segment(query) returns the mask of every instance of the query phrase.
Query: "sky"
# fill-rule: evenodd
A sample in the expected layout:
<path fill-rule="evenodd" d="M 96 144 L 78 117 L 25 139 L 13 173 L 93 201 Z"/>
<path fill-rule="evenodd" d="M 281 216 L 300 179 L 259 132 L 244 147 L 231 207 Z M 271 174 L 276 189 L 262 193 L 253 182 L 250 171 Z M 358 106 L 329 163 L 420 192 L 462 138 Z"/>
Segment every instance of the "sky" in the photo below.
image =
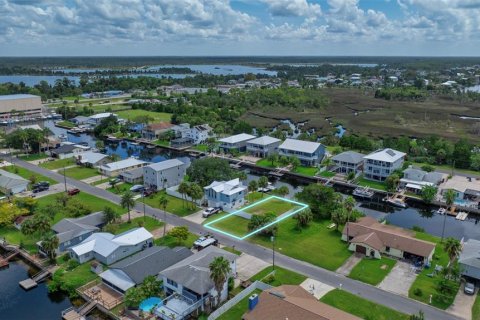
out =
<path fill-rule="evenodd" d="M 0 0 L 0 56 L 224 56 L 232 55 L 305 56 L 354 55 L 377 56 L 478 56 L 480 51 L 480 0 L 134 0 Z"/>

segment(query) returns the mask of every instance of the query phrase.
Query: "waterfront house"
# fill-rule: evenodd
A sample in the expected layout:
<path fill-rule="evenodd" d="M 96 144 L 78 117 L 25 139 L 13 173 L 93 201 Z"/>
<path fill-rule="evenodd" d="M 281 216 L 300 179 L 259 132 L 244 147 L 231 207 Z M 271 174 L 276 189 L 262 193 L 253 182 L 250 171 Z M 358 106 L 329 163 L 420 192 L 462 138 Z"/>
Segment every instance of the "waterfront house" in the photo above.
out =
<path fill-rule="evenodd" d="M 106 224 L 104 217 L 103 212 L 97 212 L 78 218 L 65 218 L 54 224 L 51 228 L 56 235 L 59 241 L 59 245 L 56 251 L 57 253 L 61 253 L 80 243 L 94 233 L 100 231 L 102 227 Z M 40 252 L 44 252 L 41 246 L 41 242 L 36 243 Z"/>
<path fill-rule="evenodd" d="M 228 181 L 213 181 L 209 186 L 204 187 L 205 197 L 208 202 L 208 207 L 219 207 L 223 210 L 230 210 L 244 205 L 245 201 L 245 196 L 248 188 L 242 184 L 238 178 Z"/>
<path fill-rule="evenodd" d="M 132 169 L 127 171 L 125 171 L 119 174 L 119 177 L 125 182 L 132 184 L 139 184 L 143 183 L 143 167 L 139 167 L 139 168 Z"/>
<path fill-rule="evenodd" d="M 95 259 L 103 264 L 110 265 L 124 258 L 149 247 L 153 246 L 153 235 L 144 228 L 142 227 L 132 229 L 117 235 L 101 232 L 94 233 L 79 244 L 74 246 L 69 249 L 71 258 L 74 259 L 80 263 L 82 263 Z"/>
<path fill-rule="evenodd" d="M 50 151 L 52 157 L 59 158 L 57 159 L 62 159 L 71 158 L 76 156 L 89 150 L 90 150 L 90 147 L 86 146 L 68 143 L 64 143 L 59 147 Z"/>
<path fill-rule="evenodd" d="M 366 155 L 357 152 L 351 151 L 347 151 L 336 155 L 332 157 L 332 160 L 335 165 L 334 171 L 338 173 L 348 174 L 351 172 L 357 173 L 363 171 L 364 156 Z"/>
<path fill-rule="evenodd" d="M 325 148 L 322 144 L 315 142 L 306 141 L 294 139 L 286 139 L 278 148 L 280 156 L 295 157 L 299 159 L 302 165 L 309 166 L 315 166 L 319 164 L 322 160 L 325 154 Z"/>
<path fill-rule="evenodd" d="M 440 185 L 441 192 L 443 196 L 448 189 L 454 190 L 457 202 L 463 204 L 464 200 L 470 200 L 474 202 L 480 202 L 480 180 L 475 178 L 454 175 L 450 178 Z"/>
<path fill-rule="evenodd" d="M 90 117 L 82 116 L 77 116 L 69 120 L 77 126 L 87 124 L 89 121 Z"/>
<path fill-rule="evenodd" d="M 254 294 L 250 296 L 249 306 L 249 310 L 242 316 L 242 320 L 265 320 L 294 319 L 323 320 L 358 320 L 362 319 L 319 301 L 316 297 L 299 285 L 282 285 L 280 286 L 271 288 L 263 291 L 259 294 Z"/>
<path fill-rule="evenodd" d="M 366 179 L 378 181 L 383 181 L 389 176 L 397 169 L 401 168 L 403 164 L 406 154 L 402 152 L 387 148 L 388 149 L 379 150 L 372 153 L 364 157 L 364 178 Z"/>
<path fill-rule="evenodd" d="M 447 175 L 439 172 L 427 172 L 410 166 L 410 167 L 404 170 L 404 176 L 400 179 L 399 186 L 400 189 L 404 189 L 408 191 L 413 193 L 420 194 L 424 186 L 437 186 L 446 180 Z"/>
<path fill-rule="evenodd" d="M 191 139 L 193 145 L 197 145 L 203 143 L 205 143 L 208 138 L 212 136 L 213 130 L 208 124 L 204 124 L 200 125 L 197 125 L 191 128 L 187 131 L 186 136 Z"/>
<path fill-rule="evenodd" d="M 187 165 L 183 162 L 177 159 L 170 159 L 157 163 L 151 164 L 142 168 L 143 169 L 144 183 L 145 187 L 152 188 L 159 190 L 167 188 L 178 185 L 182 182 L 186 172 Z"/>
<path fill-rule="evenodd" d="M 110 162 L 110 159 L 108 155 L 96 152 L 90 151 L 88 151 L 75 155 L 76 161 L 77 164 L 83 166 L 93 168 L 106 164 Z"/>
<path fill-rule="evenodd" d="M 203 309 L 207 301 L 219 298 L 220 303 L 226 300 L 228 296 L 228 280 L 224 283 L 222 291 L 219 294 L 215 289 L 214 284 L 210 277 L 210 273 L 209 264 L 217 257 L 223 257 L 229 261 L 231 270 L 229 277 L 236 274 L 236 255 L 213 246 L 210 246 L 171 266 L 160 272 L 159 278 L 163 280 L 163 287 L 168 297 L 164 300 L 164 305 L 156 309 L 155 313 L 160 316 L 163 310 L 169 314 L 175 312 L 175 319 L 184 319 L 191 313 L 199 308 Z M 170 305 L 182 306 L 182 308 L 171 308 Z"/>
<path fill-rule="evenodd" d="M 480 280 L 480 240 L 470 239 L 463 244 L 463 248 L 460 254 L 458 261 L 459 265 L 462 275 L 471 279 L 478 281 Z"/>
<path fill-rule="evenodd" d="M 257 138 L 247 141 L 247 152 L 251 154 L 256 157 L 260 157 L 264 158 L 271 154 L 278 152 L 278 148 L 282 140 L 272 137 L 268 136 L 264 136 Z"/>
<path fill-rule="evenodd" d="M 255 138 L 255 136 L 249 134 L 241 133 L 242 134 L 238 134 L 217 140 L 221 143 L 220 144 L 219 148 L 225 152 L 230 152 L 234 151 L 241 152 L 247 151 L 246 150 L 247 141 L 251 140 Z"/>
<path fill-rule="evenodd" d="M 174 125 L 168 122 L 158 122 L 160 123 L 156 123 L 150 124 L 143 128 L 142 132 L 142 136 L 144 139 L 151 140 L 156 140 L 160 138 L 161 136 L 167 132 L 172 129 L 173 126 Z"/>
<path fill-rule="evenodd" d="M 109 269 L 98 275 L 105 284 L 122 293 L 124 293 L 129 289 L 142 283 L 147 276 L 156 276 L 162 271 L 167 268 L 192 255 L 193 253 L 185 247 L 176 247 L 172 249 L 164 246 L 154 246 L 148 248 L 122 260 L 111 265 Z"/>
<path fill-rule="evenodd" d="M 104 175 L 108 177 L 114 177 L 119 175 L 120 173 L 128 171 L 137 168 L 141 168 L 149 163 L 135 158 L 128 158 L 123 160 L 102 165 L 98 167 L 99 172 Z"/>
<path fill-rule="evenodd" d="M 430 264 L 435 248 L 435 244 L 427 241 L 416 239 L 413 231 L 381 223 L 369 216 L 358 219 L 358 222 L 348 222 L 344 228 L 342 234 L 342 240 L 349 242 L 349 250 L 355 252 L 379 259 L 384 255 L 402 259 L 419 260 L 424 264 Z"/>
<path fill-rule="evenodd" d="M 0 168 L 0 192 L 8 196 L 20 193 L 26 191 L 29 184 L 29 180 L 25 179 L 18 175 L 4 170 Z"/>
<path fill-rule="evenodd" d="M 95 126 L 105 119 L 106 119 L 112 116 L 116 118 L 117 118 L 117 115 L 113 113 L 105 112 L 107 113 L 101 113 L 95 114 L 89 117 L 87 124 L 89 124 Z"/>

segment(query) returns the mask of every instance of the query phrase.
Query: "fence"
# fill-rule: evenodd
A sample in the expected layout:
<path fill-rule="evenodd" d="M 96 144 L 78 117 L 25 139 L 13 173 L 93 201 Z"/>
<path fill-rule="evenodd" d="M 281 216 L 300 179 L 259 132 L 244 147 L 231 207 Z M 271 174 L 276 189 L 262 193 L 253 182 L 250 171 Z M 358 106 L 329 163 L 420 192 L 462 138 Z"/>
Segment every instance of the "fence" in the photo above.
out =
<path fill-rule="evenodd" d="M 265 290 L 273 288 L 273 287 L 269 285 L 259 281 L 255 281 L 255 282 L 238 294 L 232 299 L 228 301 L 212 313 L 209 315 L 208 320 L 215 320 L 243 299 L 251 294 L 254 290 L 258 289 L 261 290 Z"/>
<path fill-rule="evenodd" d="M 171 196 L 181 199 L 183 199 L 185 198 L 182 194 L 177 191 L 179 186 L 177 185 L 178 186 L 174 186 L 167 188 L 166 189 L 166 193 Z M 201 206 L 204 201 L 204 197 L 202 197 L 202 199 L 194 201 L 198 206 Z M 188 201 L 192 201 L 187 195 L 186 198 Z"/>

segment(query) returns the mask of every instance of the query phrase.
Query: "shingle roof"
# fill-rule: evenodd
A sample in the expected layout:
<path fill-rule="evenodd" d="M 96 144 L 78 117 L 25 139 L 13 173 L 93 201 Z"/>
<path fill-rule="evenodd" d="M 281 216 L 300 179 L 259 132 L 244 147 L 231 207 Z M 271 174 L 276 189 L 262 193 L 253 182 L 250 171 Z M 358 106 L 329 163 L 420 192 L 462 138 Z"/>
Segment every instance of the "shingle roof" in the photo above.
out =
<path fill-rule="evenodd" d="M 0 185 L 2 188 L 9 189 L 19 186 L 24 186 L 24 185 L 29 183 L 29 181 L 16 174 L 0 169 Z"/>
<path fill-rule="evenodd" d="M 170 123 L 166 122 L 159 122 L 161 123 L 156 123 L 148 125 L 147 128 L 149 130 L 159 130 L 172 128 L 174 125 Z"/>
<path fill-rule="evenodd" d="M 248 141 L 248 144 L 252 144 L 261 145 L 263 146 L 279 142 L 282 140 L 273 137 L 267 136 L 264 136 Z"/>
<path fill-rule="evenodd" d="M 358 163 L 362 162 L 365 155 L 357 152 L 351 151 L 347 151 L 336 155 L 332 157 L 332 160 L 336 161 L 352 163 Z"/>
<path fill-rule="evenodd" d="M 50 228 L 56 233 L 61 243 L 68 241 L 80 235 L 91 231 L 95 231 L 99 230 L 98 226 L 104 223 L 104 217 L 103 212 L 96 212 L 83 217 L 77 218 L 66 218 L 61 220 Z"/>
<path fill-rule="evenodd" d="M 51 151 L 52 153 L 57 154 L 63 154 L 72 152 L 74 150 L 79 148 L 79 146 L 72 144 L 65 144 Z"/>
<path fill-rule="evenodd" d="M 405 156 L 407 154 L 402 152 L 388 148 L 382 150 L 376 151 L 364 157 L 366 159 L 376 160 L 380 161 L 389 162 L 394 162 L 401 158 Z"/>
<path fill-rule="evenodd" d="M 167 160 L 156 163 L 151 164 L 147 166 L 155 171 L 160 171 L 171 168 L 183 165 L 185 164 L 181 161 L 177 159 L 170 159 L 168 160 Z"/>
<path fill-rule="evenodd" d="M 214 246 L 210 246 L 190 256 L 159 273 L 160 275 L 172 280 L 199 294 L 204 294 L 214 287 L 213 281 L 210 278 L 209 264 L 217 257 L 222 256 L 231 261 L 235 260 L 237 256 L 224 250 L 218 248 Z"/>
<path fill-rule="evenodd" d="M 465 265 L 471 266 L 476 268 L 480 268 L 480 240 L 470 239 L 468 241 L 464 243 L 463 249 L 461 253 L 460 254 L 458 262 Z"/>
<path fill-rule="evenodd" d="M 309 153 L 314 153 L 321 145 L 322 144 L 316 142 L 306 141 L 294 139 L 286 139 L 279 147 L 279 149 L 282 149 L 294 151 Z"/>
<path fill-rule="evenodd" d="M 219 142 L 224 143 L 232 144 L 244 141 L 247 141 L 255 138 L 255 136 L 248 134 L 244 133 L 240 133 L 242 134 L 239 134 L 231 136 L 221 139 L 218 140 Z"/>

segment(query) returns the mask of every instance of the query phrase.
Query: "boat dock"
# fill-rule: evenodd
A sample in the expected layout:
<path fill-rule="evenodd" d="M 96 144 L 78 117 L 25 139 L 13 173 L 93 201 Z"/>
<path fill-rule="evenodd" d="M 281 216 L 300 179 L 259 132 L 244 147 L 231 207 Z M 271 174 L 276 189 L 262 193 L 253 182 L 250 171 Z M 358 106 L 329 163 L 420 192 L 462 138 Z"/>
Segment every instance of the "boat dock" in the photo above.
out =
<path fill-rule="evenodd" d="M 76 310 L 73 306 L 63 311 L 62 312 L 62 319 L 67 320 L 86 320 L 85 316 L 97 306 L 97 302 L 93 300 L 89 302 L 88 302 Z"/>
<path fill-rule="evenodd" d="M 9 260 L 13 258 L 19 254 L 19 252 L 18 250 L 14 250 L 14 251 L 5 257 L 1 257 L 0 255 L 0 268 L 5 267 L 9 265 Z"/>
<path fill-rule="evenodd" d="M 456 216 L 455 218 L 458 220 L 465 221 L 468 216 L 468 213 L 464 212 L 459 212 Z"/>

